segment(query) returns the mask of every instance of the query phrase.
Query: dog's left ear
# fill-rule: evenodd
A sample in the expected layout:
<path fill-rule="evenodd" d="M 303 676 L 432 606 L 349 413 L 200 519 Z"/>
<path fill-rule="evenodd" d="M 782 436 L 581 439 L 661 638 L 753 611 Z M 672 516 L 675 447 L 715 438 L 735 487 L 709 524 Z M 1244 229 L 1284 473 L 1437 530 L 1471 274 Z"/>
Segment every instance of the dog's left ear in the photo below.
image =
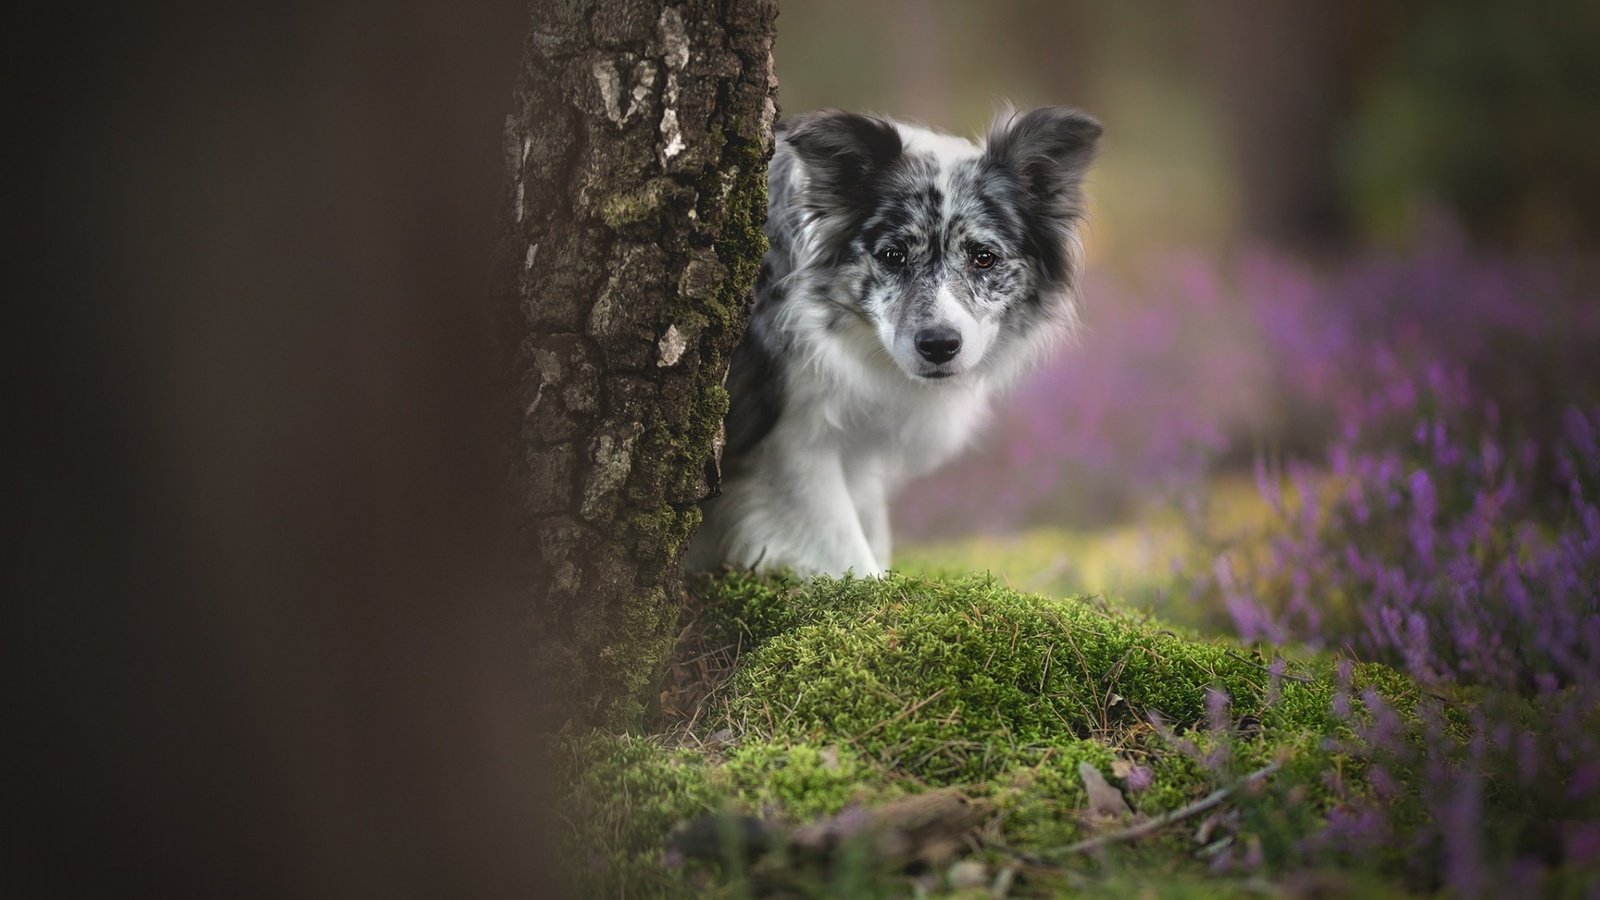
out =
<path fill-rule="evenodd" d="M 1083 215 L 1082 182 L 1095 153 L 1103 128 L 1096 119 L 1076 109 L 1058 106 L 1038 108 L 1025 114 L 1010 113 L 1001 117 L 990 130 L 985 145 L 985 158 L 1016 173 L 1037 209 L 1046 215 L 1063 220 L 1077 219 Z"/>

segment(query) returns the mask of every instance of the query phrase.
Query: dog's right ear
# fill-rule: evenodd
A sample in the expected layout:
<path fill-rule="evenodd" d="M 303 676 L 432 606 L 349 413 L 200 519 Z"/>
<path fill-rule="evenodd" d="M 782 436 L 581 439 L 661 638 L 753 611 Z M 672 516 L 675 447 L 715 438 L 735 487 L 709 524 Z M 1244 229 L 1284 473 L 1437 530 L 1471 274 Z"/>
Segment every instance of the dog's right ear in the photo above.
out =
<path fill-rule="evenodd" d="M 825 109 L 796 116 L 779 123 L 778 137 L 792 146 L 796 155 L 804 164 L 808 180 L 807 190 L 812 206 L 855 206 L 871 194 L 874 178 L 903 154 L 903 146 L 898 130 L 892 122 L 878 117 L 846 112 L 835 109 Z"/>

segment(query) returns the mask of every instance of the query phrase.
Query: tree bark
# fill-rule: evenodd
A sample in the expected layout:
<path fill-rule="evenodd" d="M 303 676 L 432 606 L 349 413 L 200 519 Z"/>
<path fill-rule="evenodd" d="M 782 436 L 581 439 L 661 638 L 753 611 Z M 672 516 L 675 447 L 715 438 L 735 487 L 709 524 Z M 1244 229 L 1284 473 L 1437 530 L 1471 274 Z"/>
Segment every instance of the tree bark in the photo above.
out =
<path fill-rule="evenodd" d="M 715 485 L 715 455 L 727 402 L 723 381 L 732 349 L 743 333 L 752 282 L 764 252 L 765 172 L 776 111 L 771 52 L 777 8 L 773 0 L 535 0 L 522 70 L 506 132 L 509 182 L 501 287 L 511 313 L 509 352 L 520 414 L 510 464 L 523 552 L 532 564 L 525 577 L 536 679 L 563 719 L 617 728 L 639 724 L 668 654 L 681 600 L 679 564 L 688 537 L 699 521 L 698 503 Z"/>

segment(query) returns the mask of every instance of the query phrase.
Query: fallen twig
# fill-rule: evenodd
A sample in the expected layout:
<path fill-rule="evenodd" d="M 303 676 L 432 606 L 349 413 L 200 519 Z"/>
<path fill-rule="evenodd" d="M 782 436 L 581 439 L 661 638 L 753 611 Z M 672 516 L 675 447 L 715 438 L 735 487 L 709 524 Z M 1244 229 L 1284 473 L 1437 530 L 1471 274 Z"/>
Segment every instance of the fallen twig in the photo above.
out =
<path fill-rule="evenodd" d="M 1271 776 L 1281 768 L 1281 763 L 1275 762 L 1245 776 L 1232 784 L 1219 789 L 1199 800 L 1146 821 L 1118 831 L 1106 833 L 1074 843 L 1055 852 L 1069 854 L 1089 851 L 1110 843 L 1140 838 L 1173 823 L 1206 811 L 1219 805 L 1238 789 Z"/>
<path fill-rule="evenodd" d="M 1261 669 L 1271 674 L 1271 667 L 1246 657 L 1231 650 L 1224 649 L 1224 653 L 1237 660 Z M 1316 681 L 1309 677 L 1294 675 L 1285 671 L 1276 674 L 1283 679 L 1305 684 L 1312 684 Z"/>
<path fill-rule="evenodd" d="M 913 714 L 945 693 L 948 688 L 941 688 L 928 696 L 920 700 L 891 717 L 875 724 L 853 737 L 851 740 L 858 741 L 878 730 L 903 719 Z"/>

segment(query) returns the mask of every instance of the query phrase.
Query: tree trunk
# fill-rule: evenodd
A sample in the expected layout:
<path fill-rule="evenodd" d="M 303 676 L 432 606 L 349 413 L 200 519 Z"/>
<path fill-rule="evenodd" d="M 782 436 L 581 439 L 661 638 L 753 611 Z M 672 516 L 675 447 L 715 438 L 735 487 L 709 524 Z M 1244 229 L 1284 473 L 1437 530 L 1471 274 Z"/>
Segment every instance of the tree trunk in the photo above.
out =
<path fill-rule="evenodd" d="M 1323 255 L 1348 240 L 1349 224 L 1335 159 L 1340 130 L 1349 112 L 1354 19 L 1347 7 L 1312 3 L 1257 3 L 1246 0 L 1228 0 L 1200 5 L 1193 10 L 1234 163 L 1242 204 L 1242 226 L 1247 237 L 1291 250 Z"/>
<path fill-rule="evenodd" d="M 507 244 L 502 248 L 502 290 L 512 313 L 510 354 L 521 414 L 510 464 L 524 551 L 532 564 L 526 577 L 537 681 L 565 719 L 619 728 L 639 724 L 666 659 L 681 602 L 679 564 L 688 537 L 699 521 L 698 501 L 715 487 L 715 452 L 727 403 L 723 382 L 732 349 L 743 333 L 752 282 L 764 252 L 765 172 L 776 111 L 771 54 L 776 7 L 772 0 L 535 0 L 524 64 L 506 133 L 509 180 Z"/>

